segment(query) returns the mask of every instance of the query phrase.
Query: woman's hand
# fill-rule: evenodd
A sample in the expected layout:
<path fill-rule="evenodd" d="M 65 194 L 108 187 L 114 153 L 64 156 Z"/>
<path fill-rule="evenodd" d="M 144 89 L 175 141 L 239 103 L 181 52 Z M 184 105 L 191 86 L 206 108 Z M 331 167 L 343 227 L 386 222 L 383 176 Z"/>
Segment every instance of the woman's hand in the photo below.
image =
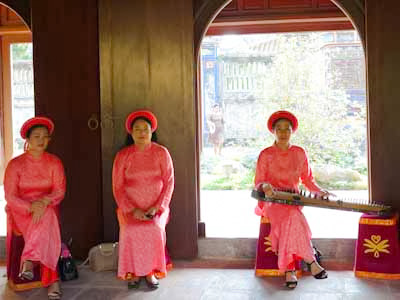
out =
<path fill-rule="evenodd" d="M 152 219 L 148 217 L 147 217 L 145 212 L 139 208 L 134 208 L 132 212 L 134 218 L 141 221 L 147 221 Z"/>
<path fill-rule="evenodd" d="M 145 213 L 146 216 L 151 219 L 154 217 L 159 210 L 159 208 L 155 207 L 150 207 Z"/>
<path fill-rule="evenodd" d="M 272 185 L 268 183 L 264 183 L 262 186 L 263 191 L 266 196 L 270 197 L 274 195 L 274 190 Z"/>
<path fill-rule="evenodd" d="M 32 215 L 32 220 L 34 224 L 37 224 L 41 219 L 44 213 L 47 206 L 41 201 L 39 199 L 38 201 L 34 201 L 31 205 L 30 211 Z"/>
<path fill-rule="evenodd" d="M 329 196 L 336 197 L 336 195 L 332 193 L 328 192 L 330 191 L 324 190 L 323 189 L 317 194 L 322 198 L 323 198 L 327 199 Z"/>
<path fill-rule="evenodd" d="M 43 205 L 47 207 L 51 202 L 52 201 L 46 198 L 41 198 L 43 199 L 38 200 L 43 203 Z"/>

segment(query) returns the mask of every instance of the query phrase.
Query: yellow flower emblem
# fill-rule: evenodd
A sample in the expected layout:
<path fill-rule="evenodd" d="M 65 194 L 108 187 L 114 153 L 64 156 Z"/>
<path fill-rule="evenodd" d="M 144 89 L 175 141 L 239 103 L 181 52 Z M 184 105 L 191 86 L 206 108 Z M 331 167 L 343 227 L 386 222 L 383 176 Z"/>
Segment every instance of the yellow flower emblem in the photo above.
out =
<path fill-rule="evenodd" d="M 271 244 L 272 246 L 271 239 L 267 236 L 263 239 L 265 239 L 264 246 L 265 244 L 267 248 L 266 248 L 265 252 L 272 251 L 272 249 Z"/>
<path fill-rule="evenodd" d="M 379 235 L 371 235 L 371 239 L 364 239 L 364 243 L 363 246 L 367 248 L 364 252 L 365 253 L 369 253 L 373 252 L 375 258 L 379 258 L 380 254 L 380 252 L 389 253 L 390 253 L 390 251 L 386 249 L 390 246 L 387 239 L 383 240 L 381 240 L 381 236 Z"/>

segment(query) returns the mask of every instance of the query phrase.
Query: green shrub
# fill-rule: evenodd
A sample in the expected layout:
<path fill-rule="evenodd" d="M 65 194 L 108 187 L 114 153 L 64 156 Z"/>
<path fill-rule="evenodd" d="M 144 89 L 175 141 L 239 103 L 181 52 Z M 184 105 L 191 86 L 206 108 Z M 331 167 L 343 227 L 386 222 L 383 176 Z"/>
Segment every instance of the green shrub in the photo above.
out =
<path fill-rule="evenodd" d="M 202 175 L 201 180 L 201 189 L 208 190 L 248 190 L 252 188 L 254 184 L 254 171 L 248 170 L 244 175 L 240 173 L 234 174 L 230 178 L 224 177 L 219 177 L 211 175 Z"/>

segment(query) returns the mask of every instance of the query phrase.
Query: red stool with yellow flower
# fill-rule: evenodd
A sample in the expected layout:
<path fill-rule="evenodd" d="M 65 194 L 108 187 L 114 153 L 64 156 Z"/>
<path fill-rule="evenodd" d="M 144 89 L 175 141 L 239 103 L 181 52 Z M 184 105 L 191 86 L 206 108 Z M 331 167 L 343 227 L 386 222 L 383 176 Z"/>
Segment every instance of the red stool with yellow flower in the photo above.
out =
<path fill-rule="evenodd" d="M 385 279 L 400 279 L 400 243 L 398 235 L 398 225 L 399 215 L 385 216 L 370 215 L 364 214 L 360 217 L 359 226 L 359 232 L 356 247 L 356 253 L 354 269 L 356 277 Z"/>
<path fill-rule="evenodd" d="M 255 268 L 255 272 L 256 276 L 284 276 L 284 273 L 280 272 L 278 268 L 278 256 L 272 251 L 271 246 L 271 241 L 269 237 L 271 225 L 267 217 L 261 217 L 259 237 L 257 245 L 256 263 Z M 296 276 L 299 277 L 301 276 L 301 265 L 298 260 L 296 263 Z"/>

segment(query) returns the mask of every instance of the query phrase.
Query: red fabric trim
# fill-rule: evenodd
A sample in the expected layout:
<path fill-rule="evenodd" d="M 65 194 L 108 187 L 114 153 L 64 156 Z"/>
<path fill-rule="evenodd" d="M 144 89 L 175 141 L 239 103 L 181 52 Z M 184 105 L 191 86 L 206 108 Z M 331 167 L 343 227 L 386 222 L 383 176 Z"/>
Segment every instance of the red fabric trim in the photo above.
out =
<path fill-rule="evenodd" d="M 59 280 L 58 272 L 56 270 L 52 270 L 47 267 L 43 265 L 41 265 L 41 280 L 42 286 L 47 287 Z"/>

